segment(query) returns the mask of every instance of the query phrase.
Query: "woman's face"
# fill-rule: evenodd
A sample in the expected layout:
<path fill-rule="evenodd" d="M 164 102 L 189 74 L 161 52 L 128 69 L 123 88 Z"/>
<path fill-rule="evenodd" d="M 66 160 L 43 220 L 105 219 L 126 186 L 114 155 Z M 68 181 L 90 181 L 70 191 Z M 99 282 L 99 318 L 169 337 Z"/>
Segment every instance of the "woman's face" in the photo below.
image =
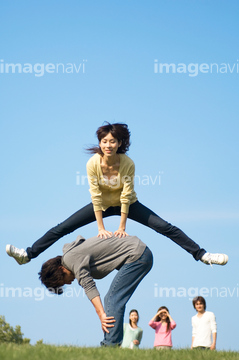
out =
<path fill-rule="evenodd" d="M 129 319 L 130 319 L 132 323 L 137 323 L 138 321 L 138 316 L 137 312 L 131 312 L 130 317 L 129 315 Z"/>
<path fill-rule="evenodd" d="M 117 152 L 118 148 L 121 146 L 121 142 L 120 142 L 115 138 L 113 137 L 111 133 L 109 133 L 104 137 L 102 138 L 99 144 L 101 150 L 105 156 L 109 157 L 114 156 Z"/>

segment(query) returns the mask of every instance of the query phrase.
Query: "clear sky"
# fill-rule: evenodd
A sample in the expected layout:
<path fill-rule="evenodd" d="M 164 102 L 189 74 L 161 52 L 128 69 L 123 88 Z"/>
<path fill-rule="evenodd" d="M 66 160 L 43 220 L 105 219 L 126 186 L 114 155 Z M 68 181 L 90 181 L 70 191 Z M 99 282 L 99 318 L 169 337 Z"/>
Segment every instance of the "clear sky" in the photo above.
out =
<path fill-rule="evenodd" d="M 238 350 L 238 319 L 239 283 L 238 271 L 239 175 L 238 166 L 239 144 L 238 139 L 239 55 L 238 25 L 239 9 L 238 1 L 173 0 L 87 1 L 75 0 L 29 1 L 2 1 L 0 8 L 0 143 L 1 150 L 0 289 L 0 312 L 12 326 L 20 325 L 25 337 L 31 338 L 33 344 L 40 339 L 49 344 L 72 344 L 80 346 L 98 346 L 103 337 L 99 321 L 92 305 L 76 282 L 66 290 L 65 297 L 49 297 L 37 277 L 43 262 L 61 253 L 63 244 L 74 240 L 79 233 L 87 238 L 97 234 L 96 222 L 84 227 L 60 240 L 28 265 L 20 266 L 5 254 L 5 245 L 9 243 L 25 248 L 29 246 L 49 229 L 69 216 L 90 201 L 85 166 L 89 156 L 83 151 L 86 146 L 96 143 L 95 131 L 104 121 L 128 123 L 131 133 L 132 144 L 128 153 L 136 165 L 136 190 L 139 200 L 166 220 L 178 226 L 203 247 L 212 252 L 226 252 L 229 256 L 229 263 L 224 267 L 216 266 L 212 268 L 194 259 L 170 240 L 141 225 L 128 221 L 127 226 L 128 233 L 139 236 L 154 253 L 154 267 L 138 288 L 127 306 L 125 321 L 131 308 L 138 309 L 140 316 L 139 324 L 144 331 L 141 347 L 152 348 L 155 332 L 147 325 L 160 305 L 167 305 L 177 326 L 173 333 L 173 344 L 175 348 L 191 346 L 191 318 L 195 313 L 190 300 L 200 292 L 207 300 L 207 309 L 215 313 L 218 325 L 217 349 Z M 97 283 L 103 299 L 114 273 Z M 118 228 L 119 218 L 111 217 L 104 223 L 112 232 Z"/>

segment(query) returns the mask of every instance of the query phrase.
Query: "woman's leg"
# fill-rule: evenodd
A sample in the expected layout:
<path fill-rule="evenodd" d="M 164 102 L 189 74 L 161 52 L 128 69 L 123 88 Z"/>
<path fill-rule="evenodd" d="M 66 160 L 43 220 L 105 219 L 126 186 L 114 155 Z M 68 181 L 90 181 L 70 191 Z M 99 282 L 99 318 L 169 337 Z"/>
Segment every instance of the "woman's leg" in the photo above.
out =
<path fill-rule="evenodd" d="M 90 203 L 72 215 L 64 221 L 51 229 L 43 236 L 35 242 L 32 246 L 26 249 L 29 259 L 35 258 L 53 244 L 59 239 L 64 236 L 85 225 L 95 221 L 95 216 L 92 203 Z"/>
<path fill-rule="evenodd" d="M 157 232 L 169 238 L 191 254 L 192 254 L 196 261 L 201 259 L 201 258 L 206 252 L 205 250 L 200 248 L 198 244 L 197 244 L 191 239 L 182 231 L 178 228 L 165 221 L 152 211 L 139 202 L 137 201 L 130 205 L 128 217 L 129 218 L 138 222 L 153 229 Z"/>
<path fill-rule="evenodd" d="M 12 245 L 6 245 L 6 250 L 7 254 L 15 259 L 20 265 L 28 263 L 32 258 L 35 258 L 59 239 L 64 236 L 83 226 L 92 222 L 96 220 L 95 215 L 93 208 L 93 204 L 90 203 L 72 215 L 67 219 L 61 223 L 51 229 L 43 236 L 35 242 L 32 246 L 27 248 L 26 251 L 23 249 L 19 249 Z M 118 214 L 120 210 L 111 207 L 106 210 L 103 214 L 103 218 L 113 215 Z"/>

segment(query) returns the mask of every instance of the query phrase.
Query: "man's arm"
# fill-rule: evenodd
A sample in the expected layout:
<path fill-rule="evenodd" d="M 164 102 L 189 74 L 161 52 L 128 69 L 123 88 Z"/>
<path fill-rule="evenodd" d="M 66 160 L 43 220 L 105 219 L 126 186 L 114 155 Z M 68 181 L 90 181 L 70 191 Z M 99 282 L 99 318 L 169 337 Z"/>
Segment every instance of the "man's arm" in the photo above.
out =
<path fill-rule="evenodd" d="M 214 313 L 211 313 L 211 320 L 210 318 L 211 325 L 212 337 L 213 341 L 211 346 L 210 348 L 211 350 L 215 350 L 216 348 L 217 330 L 217 328 L 216 319 Z"/>
<path fill-rule="evenodd" d="M 196 334 L 196 330 L 194 322 L 194 318 L 192 316 L 191 320 L 192 328 L 192 338 L 191 349 L 193 349 L 193 346 Z"/>
<path fill-rule="evenodd" d="M 213 342 L 210 348 L 211 350 L 215 350 L 216 348 L 216 343 L 217 333 L 215 332 L 212 333 Z"/>
<path fill-rule="evenodd" d="M 102 330 L 105 332 L 109 333 L 108 329 L 106 328 L 113 327 L 115 326 L 112 323 L 116 321 L 113 316 L 107 317 L 105 312 L 101 301 L 100 296 L 97 296 L 92 299 L 91 300 L 92 303 L 101 322 Z"/>
<path fill-rule="evenodd" d="M 196 336 L 192 336 L 192 338 L 191 349 L 193 349 L 193 345 L 195 337 Z"/>

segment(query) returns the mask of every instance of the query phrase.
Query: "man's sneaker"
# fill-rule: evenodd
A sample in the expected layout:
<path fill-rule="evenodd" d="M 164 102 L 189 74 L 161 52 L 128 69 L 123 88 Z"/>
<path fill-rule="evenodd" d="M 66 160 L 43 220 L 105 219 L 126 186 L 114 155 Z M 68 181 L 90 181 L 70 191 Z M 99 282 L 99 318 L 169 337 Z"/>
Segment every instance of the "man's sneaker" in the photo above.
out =
<path fill-rule="evenodd" d="M 6 245 L 6 251 L 8 255 L 14 258 L 17 262 L 17 263 L 21 265 L 24 264 L 28 263 L 31 260 L 28 257 L 27 252 L 23 249 L 19 249 L 12 245 Z"/>
<path fill-rule="evenodd" d="M 204 254 L 200 260 L 204 263 L 210 265 L 215 264 L 219 265 L 223 265 L 227 264 L 228 260 L 228 256 L 225 254 L 221 254 L 215 253 L 217 254 L 212 254 L 207 252 L 207 253 Z"/>

